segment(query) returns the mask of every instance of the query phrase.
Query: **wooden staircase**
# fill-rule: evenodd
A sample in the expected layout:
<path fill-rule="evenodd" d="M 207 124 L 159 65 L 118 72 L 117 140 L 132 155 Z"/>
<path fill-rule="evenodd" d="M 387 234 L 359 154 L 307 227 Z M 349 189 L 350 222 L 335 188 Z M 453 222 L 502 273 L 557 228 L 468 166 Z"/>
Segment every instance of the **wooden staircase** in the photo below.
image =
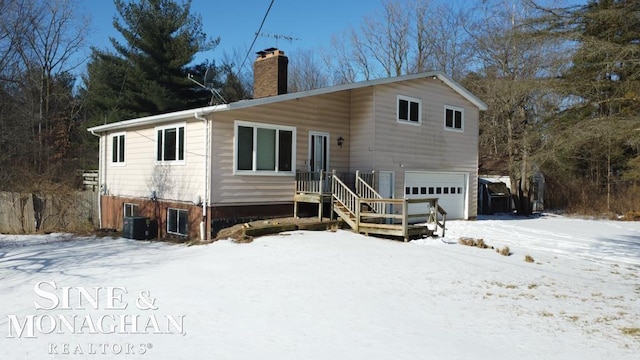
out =
<path fill-rule="evenodd" d="M 412 199 L 388 199 L 383 197 L 356 172 L 354 191 L 336 176 L 335 171 L 331 177 L 331 200 L 333 212 L 354 230 L 360 233 L 402 237 L 404 241 L 408 241 L 412 238 L 427 236 L 433 236 L 439 226 L 442 230 L 442 236 L 444 236 L 446 217 L 446 212 L 437 203 L 438 198 Z M 408 204 L 425 204 L 425 213 L 412 215 L 408 213 Z M 409 223 L 412 218 L 424 218 L 426 223 L 413 225 Z M 438 218 L 438 213 L 442 219 L 441 223 Z M 402 209 L 398 213 L 397 209 Z"/>
<path fill-rule="evenodd" d="M 392 199 L 382 197 L 372 186 L 375 177 L 373 173 L 364 173 L 356 172 L 354 180 L 353 173 L 339 175 L 334 172 L 297 172 L 296 177 L 296 191 L 294 197 L 294 217 L 298 212 L 298 203 L 318 203 L 318 218 L 322 219 L 323 207 L 326 203 L 330 203 L 332 221 L 335 214 L 356 232 L 367 234 L 400 237 L 407 241 L 413 238 L 436 235 L 437 229 L 441 228 L 441 237 L 445 234 L 446 211 L 439 206 L 437 198 L 409 199 Z M 424 212 L 417 214 L 409 214 L 409 204 L 418 207 L 424 206 Z"/>

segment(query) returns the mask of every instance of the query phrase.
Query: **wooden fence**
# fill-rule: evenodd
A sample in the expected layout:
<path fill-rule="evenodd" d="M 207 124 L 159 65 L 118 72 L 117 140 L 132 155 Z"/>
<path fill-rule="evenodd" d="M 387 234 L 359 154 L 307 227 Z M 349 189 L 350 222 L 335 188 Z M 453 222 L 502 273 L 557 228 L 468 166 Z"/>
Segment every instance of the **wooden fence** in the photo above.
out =
<path fill-rule="evenodd" d="M 0 192 L 0 233 L 23 234 L 42 232 L 86 232 L 98 227 L 98 191 L 79 191 L 74 192 L 53 194 L 31 194 L 8 192 Z"/>

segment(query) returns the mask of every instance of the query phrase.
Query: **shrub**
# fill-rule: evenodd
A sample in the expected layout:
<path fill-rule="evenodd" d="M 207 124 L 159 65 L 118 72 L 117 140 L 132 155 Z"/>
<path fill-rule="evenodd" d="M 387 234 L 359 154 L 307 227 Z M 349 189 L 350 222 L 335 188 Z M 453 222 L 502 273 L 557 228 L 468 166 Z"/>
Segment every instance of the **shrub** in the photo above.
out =
<path fill-rule="evenodd" d="M 503 246 L 501 249 L 497 250 L 498 253 L 504 256 L 509 256 L 511 255 L 510 250 L 508 246 Z"/>
<path fill-rule="evenodd" d="M 526 255 L 524 260 L 529 263 L 533 263 L 534 261 L 534 260 L 530 255 Z"/>

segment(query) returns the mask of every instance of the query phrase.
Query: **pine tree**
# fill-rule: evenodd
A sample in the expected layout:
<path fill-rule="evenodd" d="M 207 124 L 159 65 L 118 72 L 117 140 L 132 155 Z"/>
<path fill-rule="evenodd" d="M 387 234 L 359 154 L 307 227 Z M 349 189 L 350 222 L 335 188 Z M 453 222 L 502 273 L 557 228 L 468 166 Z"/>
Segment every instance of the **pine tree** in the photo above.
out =
<path fill-rule="evenodd" d="M 114 27 L 124 38 L 123 44 L 112 37 L 113 51 L 93 50 L 85 83 L 84 95 L 94 123 L 117 121 L 129 118 L 163 113 L 207 105 L 211 96 L 209 92 L 199 87 L 188 79 L 189 72 L 200 79 L 206 66 L 200 65 L 191 65 L 197 52 L 214 49 L 220 39 L 210 40 L 203 31 L 201 18 L 190 13 L 190 0 L 180 4 L 172 0 L 143 0 L 127 2 L 123 0 L 114 0 L 120 18 L 114 18 Z"/>

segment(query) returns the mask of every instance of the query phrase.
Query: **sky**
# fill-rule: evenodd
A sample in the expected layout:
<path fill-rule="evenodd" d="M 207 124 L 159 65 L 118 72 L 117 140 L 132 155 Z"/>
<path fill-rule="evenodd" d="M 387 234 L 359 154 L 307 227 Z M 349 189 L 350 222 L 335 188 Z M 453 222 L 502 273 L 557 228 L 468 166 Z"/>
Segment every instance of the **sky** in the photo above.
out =
<path fill-rule="evenodd" d="M 357 27 L 365 15 L 370 14 L 382 6 L 381 0 L 325 0 L 321 1 L 275 0 L 272 5 L 262 29 L 261 33 L 287 36 L 297 39 L 292 41 L 279 40 L 269 37 L 257 37 L 252 53 L 270 47 L 277 47 L 290 54 L 300 49 L 317 49 L 329 47 L 332 35 L 341 33 L 351 26 Z M 269 7 L 271 0 L 252 0 L 230 1 L 208 0 L 192 0 L 191 12 L 201 16 L 205 33 L 212 37 L 220 37 L 221 41 L 219 47 L 208 54 L 200 54 L 196 60 L 209 58 L 218 60 L 226 53 L 233 56 L 234 52 L 244 57 Z M 88 45 L 104 49 L 110 49 L 109 36 L 118 36 L 112 25 L 113 19 L 117 14 L 112 0 L 84 0 L 85 11 L 91 18 L 90 31 L 88 35 Z"/>

